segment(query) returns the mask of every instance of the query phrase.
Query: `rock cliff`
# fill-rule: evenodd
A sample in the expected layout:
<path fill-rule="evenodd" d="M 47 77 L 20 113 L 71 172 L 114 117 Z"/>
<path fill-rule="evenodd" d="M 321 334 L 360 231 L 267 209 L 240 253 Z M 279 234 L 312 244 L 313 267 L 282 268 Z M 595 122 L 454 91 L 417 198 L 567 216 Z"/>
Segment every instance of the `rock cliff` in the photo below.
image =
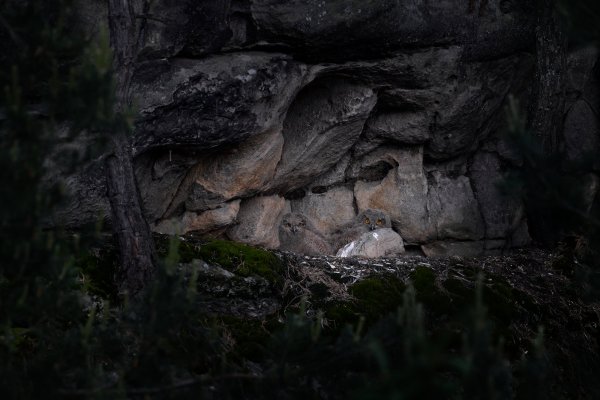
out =
<path fill-rule="evenodd" d="M 527 218 L 520 200 L 502 195 L 497 186 L 519 162 L 502 136 L 506 127 L 505 107 L 510 95 L 517 97 L 526 111 L 533 71 L 534 15 L 530 2 L 495 0 L 480 3 L 459 0 L 427 1 L 253 0 L 193 1 L 180 0 L 151 2 L 142 54 L 136 64 L 135 91 L 138 110 L 133 141 L 137 176 L 146 212 L 153 229 L 162 233 L 200 232 L 226 236 L 234 240 L 277 249 L 277 228 L 283 214 L 291 211 L 306 214 L 323 233 L 331 232 L 353 219 L 361 211 L 372 207 L 386 211 L 407 247 L 420 246 L 426 255 L 460 254 L 472 255 L 530 243 Z M 597 55 L 595 49 L 579 49 L 569 56 L 568 102 L 565 110 L 564 149 L 569 158 L 583 157 L 577 143 L 597 148 L 600 142 L 595 117 L 598 107 L 598 93 L 592 86 Z M 91 166 L 69 181 L 79 206 L 65 210 L 62 219 L 75 225 L 102 214 L 103 206 L 102 168 Z M 98 2 L 87 0 L 80 11 L 89 35 L 95 32 L 94 20 L 107 13 Z"/>

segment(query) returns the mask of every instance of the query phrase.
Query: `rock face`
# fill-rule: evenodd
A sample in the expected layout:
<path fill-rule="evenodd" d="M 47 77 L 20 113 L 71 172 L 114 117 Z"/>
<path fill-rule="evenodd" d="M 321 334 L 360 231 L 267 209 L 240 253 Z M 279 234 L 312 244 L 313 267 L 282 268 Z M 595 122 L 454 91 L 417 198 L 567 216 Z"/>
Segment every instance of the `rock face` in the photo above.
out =
<path fill-rule="evenodd" d="M 479 153 L 473 158 L 470 171 L 474 189 L 477 194 L 477 198 L 485 227 L 485 239 L 507 239 L 515 246 L 522 246 L 530 241 L 528 233 L 524 206 L 519 199 L 501 192 L 500 187 L 504 179 L 502 162 L 498 156 L 492 153 Z"/>
<path fill-rule="evenodd" d="M 447 0 L 434 2 L 385 0 L 381 1 L 343 0 L 254 0 L 252 4 L 252 14 L 262 35 L 269 40 L 287 43 L 303 54 L 328 60 L 346 57 L 359 57 L 380 55 L 408 45 L 434 46 L 450 42 L 465 44 L 472 53 L 478 54 L 485 53 L 500 54 L 524 48 L 531 42 L 531 15 L 527 13 L 527 7 L 517 2 L 466 2 L 458 0 Z"/>
<path fill-rule="evenodd" d="M 597 116 L 589 104 L 583 100 L 577 100 L 568 111 L 566 116 L 564 130 L 564 149 L 567 159 L 575 163 L 581 163 L 590 162 L 600 149 L 600 128 Z"/>
<path fill-rule="evenodd" d="M 223 153 L 202 158 L 189 172 L 185 182 L 179 189 L 180 200 L 184 202 L 187 210 L 200 211 L 210 209 L 231 198 L 246 197 L 264 190 L 274 175 L 277 162 L 281 156 L 283 138 L 279 130 L 255 136 Z M 177 206 L 177 199 L 172 206 Z"/>
<path fill-rule="evenodd" d="M 410 148 L 393 150 L 389 152 L 376 152 L 396 164 L 381 181 L 367 181 L 360 179 L 355 183 L 354 192 L 359 210 L 374 209 L 379 209 L 387 212 L 391 219 L 394 227 L 404 239 L 410 242 L 418 242 L 427 241 L 432 235 L 428 218 L 427 205 L 427 198 L 428 188 L 427 181 L 423 167 L 423 153 L 421 147 Z"/>
<path fill-rule="evenodd" d="M 381 141 L 391 141 L 399 143 L 412 144 L 422 144 L 426 142 L 430 139 L 430 133 L 429 118 L 425 112 L 389 112 L 379 114 L 370 119 L 368 124 L 365 128 L 365 137 L 370 140 L 377 139 Z"/>
<path fill-rule="evenodd" d="M 454 179 L 442 175 L 438 173 L 434 175 L 434 179 L 429 191 L 428 202 L 428 208 L 430 215 L 430 219 L 433 223 L 439 239 L 451 238 L 465 240 L 475 240 L 483 238 L 484 234 L 484 230 L 483 221 L 468 178 L 464 176 L 460 176 Z"/>
<path fill-rule="evenodd" d="M 149 223 L 158 231 L 171 233 L 193 231 L 225 235 L 234 240 L 271 248 L 278 247 L 277 228 L 284 213 L 301 213 L 324 237 L 348 223 L 360 212 L 370 208 L 383 210 L 391 217 L 394 231 L 408 244 L 421 246 L 425 254 L 471 254 L 527 244 L 530 240 L 524 206 L 498 189 L 504 178 L 520 163 L 501 136 L 506 124 L 504 108 L 511 93 L 526 99 L 533 71 L 535 11 L 520 1 L 469 2 L 456 0 L 433 1 L 249 0 L 207 2 L 181 1 L 153 1 L 147 14 L 164 16 L 160 21 L 150 20 L 133 80 L 138 110 L 133 140 L 137 175 Z M 568 96 L 562 149 L 570 160 L 585 161 L 584 146 L 592 150 L 600 145 L 596 116 L 600 110 L 596 70 L 597 50 L 589 48 L 576 50 L 569 58 Z M 102 197 L 104 192 L 97 170 L 68 181 L 84 209 L 67 208 L 64 220 L 79 222 L 103 212 L 80 199 Z M 91 21 L 91 15 L 105 13 L 103 7 L 90 0 L 82 3 L 82 21 Z M 88 33 L 93 34 L 94 24 L 87 24 Z"/>
<path fill-rule="evenodd" d="M 200 60 L 175 58 L 167 60 L 148 61 L 140 66 L 133 91 L 136 95 L 137 104 L 141 112 L 136 124 L 136 134 L 134 140 L 134 149 L 138 154 L 153 148 L 181 147 L 205 150 L 240 142 L 258 134 L 279 130 L 287 109 L 301 86 L 307 72 L 307 66 L 295 62 L 287 55 L 250 52 L 239 54 L 216 55 Z"/>
<path fill-rule="evenodd" d="M 284 192 L 302 187 L 307 184 L 315 177 L 327 171 L 336 164 L 360 137 L 365 121 L 376 103 L 377 98 L 373 90 L 365 85 L 359 85 L 346 80 L 324 79 L 315 82 L 301 92 L 289 110 L 283 129 L 284 147 L 274 180 L 273 186 Z"/>
<path fill-rule="evenodd" d="M 255 197 L 242 201 L 236 223 L 227 230 L 227 235 L 231 240 L 264 247 L 274 249 L 279 247 L 279 240 L 277 230 L 284 214 L 291 212 L 287 203 L 282 197 L 276 195 L 265 197 Z"/>
<path fill-rule="evenodd" d="M 201 233 L 210 233 L 227 227 L 233 224 L 240 209 L 241 200 L 234 200 L 217 208 L 200 213 L 185 211 L 183 215 L 163 220 L 154 225 L 153 228 L 156 232 L 164 234 L 176 234 L 180 235 L 188 232 L 195 231 Z"/>
<path fill-rule="evenodd" d="M 355 217 L 354 202 L 354 198 L 352 190 L 344 187 L 336 187 L 323 193 L 315 193 L 311 192 L 301 199 L 291 201 L 291 211 L 301 213 L 310 218 L 314 226 L 322 233 L 326 235 L 332 233 L 335 229 L 352 221 Z"/>

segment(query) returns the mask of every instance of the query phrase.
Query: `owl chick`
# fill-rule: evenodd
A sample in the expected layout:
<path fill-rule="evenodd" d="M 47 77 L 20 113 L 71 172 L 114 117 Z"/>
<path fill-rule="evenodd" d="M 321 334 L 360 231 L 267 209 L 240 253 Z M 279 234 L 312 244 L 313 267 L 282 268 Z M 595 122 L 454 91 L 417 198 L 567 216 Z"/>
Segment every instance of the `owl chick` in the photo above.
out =
<path fill-rule="evenodd" d="M 279 231 L 280 249 L 306 255 L 327 255 L 332 254 L 332 248 L 327 242 L 310 223 L 306 217 L 299 213 L 289 213 L 284 216 L 279 227 Z"/>
<path fill-rule="evenodd" d="M 336 251 L 347 244 L 360 238 L 363 234 L 373 230 L 385 228 L 392 228 L 391 220 L 387 214 L 383 211 L 375 209 L 367 209 L 359 214 L 351 223 L 347 224 L 334 232 L 331 236 L 331 242 Z"/>

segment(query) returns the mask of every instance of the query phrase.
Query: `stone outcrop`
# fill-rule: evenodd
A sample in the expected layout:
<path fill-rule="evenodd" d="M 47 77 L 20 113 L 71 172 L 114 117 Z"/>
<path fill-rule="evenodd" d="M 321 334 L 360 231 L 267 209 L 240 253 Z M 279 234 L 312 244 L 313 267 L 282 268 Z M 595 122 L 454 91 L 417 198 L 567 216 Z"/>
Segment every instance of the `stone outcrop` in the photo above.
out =
<path fill-rule="evenodd" d="M 291 211 L 288 203 L 280 196 L 275 195 L 264 197 L 255 197 L 245 200 L 241 203 L 236 223 L 227 230 L 227 236 L 232 240 L 262 247 L 274 249 L 279 247 L 278 228 L 283 216 Z"/>
<path fill-rule="evenodd" d="M 470 171 L 474 189 L 477 194 L 477 199 L 485 227 L 485 239 L 506 239 L 511 241 L 513 246 L 521 246 L 527 244 L 530 240 L 528 233 L 524 206 L 520 200 L 513 195 L 502 192 L 501 186 L 505 179 L 502 172 L 503 166 L 500 158 L 492 153 L 477 153 L 472 161 Z"/>
<path fill-rule="evenodd" d="M 271 41 L 285 43 L 301 54 L 313 58 L 319 57 L 328 60 L 351 57 L 380 56 L 394 50 L 412 45 L 433 46 L 454 43 L 463 44 L 473 56 L 510 53 L 526 48 L 531 43 L 532 17 L 527 8 L 517 2 L 466 2 L 458 0 L 449 0 L 434 2 L 385 0 L 381 1 L 341 0 L 254 0 L 250 10 L 262 37 Z"/>
<path fill-rule="evenodd" d="M 226 228 L 234 223 L 237 215 L 240 209 L 241 200 L 234 200 L 224 204 L 217 208 L 199 213 L 187 211 L 180 216 L 162 220 L 153 226 L 153 230 L 159 233 L 172 235 L 176 234 L 179 235 L 194 231 L 200 233 L 211 233 Z"/>
<path fill-rule="evenodd" d="M 578 100 L 571 106 L 566 115 L 564 130 L 564 151 L 567 159 L 572 162 L 581 164 L 587 162 L 594 162 L 594 158 L 600 149 L 600 128 L 597 116 L 589 104 L 584 100 Z M 581 165 L 575 166 L 581 168 Z"/>
<path fill-rule="evenodd" d="M 427 241 L 432 235 L 427 210 L 427 194 L 428 190 L 427 181 L 423 168 L 423 155 L 421 147 L 400 149 L 395 151 L 382 153 L 398 165 L 390 169 L 382 181 L 371 181 L 357 180 L 354 190 L 358 207 L 361 211 L 371 208 L 386 211 L 392 220 L 392 224 L 404 239 L 410 242 L 420 242 Z"/>
<path fill-rule="evenodd" d="M 325 235 L 332 233 L 337 228 L 353 221 L 355 217 L 354 202 L 354 196 L 352 190 L 344 187 L 336 187 L 323 193 L 317 193 L 309 192 L 306 196 L 301 199 L 291 201 L 291 210 L 305 215 L 310 218 L 315 228 Z"/>
<path fill-rule="evenodd" d="M 382 142 L 389 141 L 408 144 L 422 144 L 426 142 L 430 139 L 430 120 L 428 116 L 425 112 L 388 112 L 375 115 L 369 122 L 365 128 L 365 138 L 369 140 L 378 140 Z"/>
<path fill-rule="evenodd" d="M 224 234 L 235 240 L 276 249 L 280 215 L 291 211 L 304 214 L 324 236 L 352 220 L 361 211 L 370 208 L 382 209 L 392 218 L 394 231 L 408 244 L 421 246 L 426 254 L 476 254 L 530 243 L 525 206 L 499 189 L 500 184 L 521 162 L 501 135 L 507 127 L 505 112 L 509 94 L 521 99 L 526 110 L 533 70 L 534 14 L 526 5 L 511 1 L 468 2 L 452 0 L 434 2 L 310 0 L 238 0 L 199 3 L 185 0 L 152 2 L 149 14 L 165 16 L 161 21 L 150 20 L 133 81 L 138 111 L 133 139 L 137 177 L 149 221 L 157 231 Z M 597 118 L 599 107 L 595 48 L 576 49 L 570 56 L 562 151 L 573 161 L 586 161 L 585 150 L 600 147 Z M 80 199 L 102 198 L 101 172 L 88 171 L 68 181 L 82 208 L 69 207 L 63 219 L 77 223 L 103 212 Z M 91 21 L 91 15 L 105 13 L 101 5 L 82 3 L 82 21 Z M 598 176 L 590 173 L 590 199 L 596 195 Z M 90 34 L 95 24 L 88 24 Z"/>
<path fill-rule="evenodd" d="M 323 174 L 336 164 L 360 137 L 365 121 L 376 103 L 377 98 L 373 90 L 367 86 L 354 83 L 350 81 L 334 79 L 318 80 L 303 90 L 290 108 L 283 127 L 284 144 L 280 162 L 272 186 L 285 192 L 307 185 L 314 177 Z"/>
<path fill-rule="evenodd" d="M 138 154 L 153 148 L 176 147 L 194 148 L 204 150 L 237 143 L 256 135 L 280 129 L 288 107 L 301 87 L 308 72 L 306 66 L 296 62 L 288 55 L 250 52 L 209 56 L 201 60 L 177 58 L 166 60 L 148 61 L 140 66 L 134 88 L 140 115 L 136 122 L 136 134 L 134 138 L 134 149 Z"/>
<path fill-rule="evenodd" d="M 436 171 L 433 176 L 429 189 L 427 203 L 427 207 L 429 214 L 429 220 L 434 224 L 437 239 L 478 240 L 484 238 L 484 226 L 480 211 L 471 186 L 469 178 L 462 176 L 451 178 Z"/>
<path fill-rule="evenodd" d="M 185 182 L 179 189 L 180 200 L 185 202 L 186 210 L 201 211 L 210 209 L 231 198 L 248 197 L 265 189 L 273 177 L 277 163 L 281 156 L 283 137 L 279 131 L 273 131 L 253 137 L 221 154 L 216 154 L 202 158 L 189 172 Z M 171 207 L 177 206 L 177 200 L 175 200 Z"/>

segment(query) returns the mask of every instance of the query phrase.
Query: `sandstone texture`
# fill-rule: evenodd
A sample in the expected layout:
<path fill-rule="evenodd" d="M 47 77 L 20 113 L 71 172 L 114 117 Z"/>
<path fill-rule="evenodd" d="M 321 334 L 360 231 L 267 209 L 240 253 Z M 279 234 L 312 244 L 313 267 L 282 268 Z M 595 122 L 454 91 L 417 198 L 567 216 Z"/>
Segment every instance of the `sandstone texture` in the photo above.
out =
<path fill-rule="evenodd" d="M 194 231 L 200 233 L 210 233 L 227 227 L 233 224 L 240 209 L 241 200 L 234 200 L 217 208 L 200 213 L 188 211 L 184 212 L 183 215 L 167 219 L 162 220 L 153 227 L 154 231 L 164 234 L 179 235 Z"/>
<path fill-rule="evenodd" d="M 272 248 L 278 247 L 277 228 L 283 213 L 300 212 L 325 236 L 348 223 L 359 213 L 372 207 L 390 215 L 394 231 L 407 245 L 413 245 L 429 255 L 454 254 L 473 255 L 531 243 L 525 205 L 501 189 L 503 181 L 522 163 L 503 135 L 507 126 L 505 109 L 511 96 L 520 99 L 526 111 L 534 69 L 535 17 L 530 6 L 514 1 L 469 2 L 456 0 L 437 1 L 247 0 L 200 2 L 181 0 L 151 2 L 149 14 L 163 16 L 160 21 L 150 20 L 133 79 L 137 110 L 133 143 L 137 177 L 147 217 L 154 230 L 167 233 L 196 232 L 223 235 L 237 241 Z M 567 98 L 561 149 L 577 171 L 598 161 L 588 159 L 587 154 L 600 146 L 600 131 L 596 117 L 600 111 L 596 64 L 599 51 L 592 47 L 572 50 L 568 60 Z M 60 218 L 72 224 L 108 217 L 106 202 L 88 200 L 104 198 L 101 163 L 67 179 L 78 204 L 67 206 Z M 79 5 L 88 35 L 97 32 L 91 15 L 106 13 L 104 7 L 89 0 Z M 597 194 L 599 164 L 586 179 L 591 199 Z"/>
<path fill-rule="evenodd" d="M 323 193 L 309 193 L 301 199 L 291 201 L 291 210 L 305 215 L 310 219 L 317 230 L 324 234 L 330 234 L 336 229 L 354 220 L 355 216 L 355 212 L 353 204 L 354 200 L 354 196 L 352 190 L 344 187 L 336 187 Z"/>
<path fill-rule="evenodd" d="M 241 203 L 236 223 L 227 230 L 227 236 L 232 240 L 262 247 L 274 249 L 279 247 L 279 240 L 277 230 L 283 216 L 291 211 L 284 198 L 277 195 L 264 197 L 260 196 L 247 199 Z"/>

